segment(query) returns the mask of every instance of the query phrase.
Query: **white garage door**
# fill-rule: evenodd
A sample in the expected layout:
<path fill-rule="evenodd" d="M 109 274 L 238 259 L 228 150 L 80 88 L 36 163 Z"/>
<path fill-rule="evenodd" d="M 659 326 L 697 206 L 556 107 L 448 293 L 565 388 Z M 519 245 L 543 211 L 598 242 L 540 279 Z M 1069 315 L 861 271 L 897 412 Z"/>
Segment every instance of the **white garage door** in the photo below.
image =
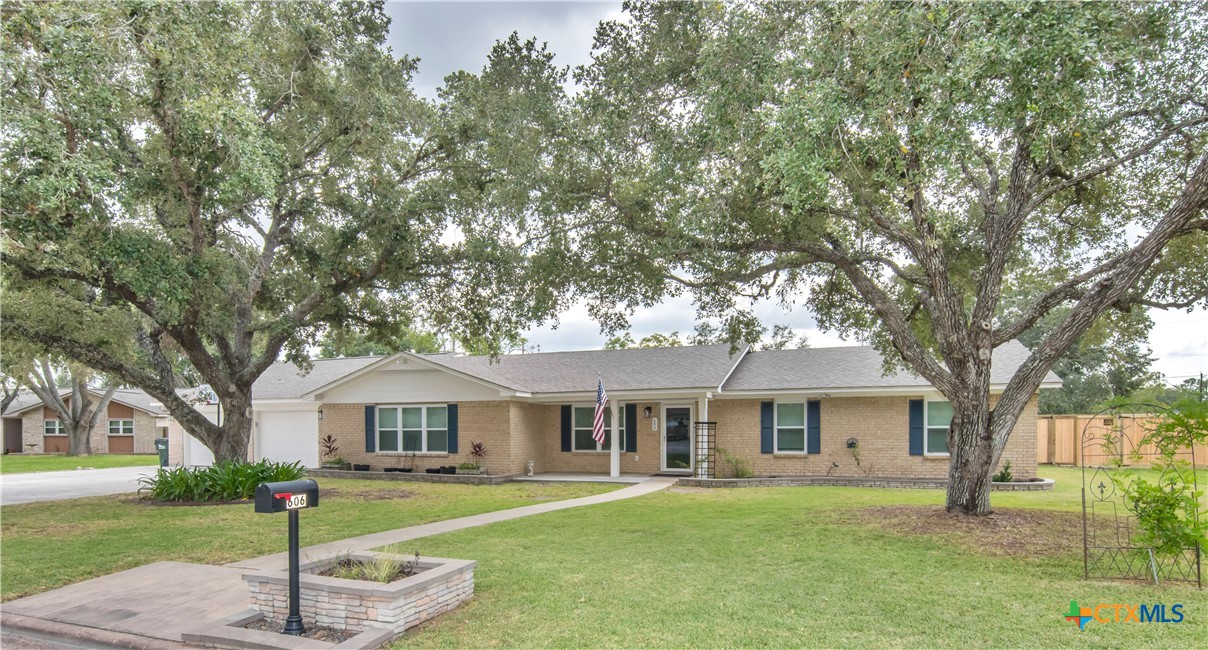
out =
<path fill-rule="evenodd" d="M 205 445 L 195 438 L 187 433 L 184 433 L 184 465 L 191 466 L 205 466 L 212 465 L 214 461 L 213 454 Z"/>
<path fill-rule="evenodd" d="M 316 411 L 294 412 L 278 412 L 262 411 L 258 413 L 257 442 L 255 451 L 257 459 L 266 459 L 282 462 L 300 462 L 303 466 L 312 468 L 318 466 L 318 423 Z"/>

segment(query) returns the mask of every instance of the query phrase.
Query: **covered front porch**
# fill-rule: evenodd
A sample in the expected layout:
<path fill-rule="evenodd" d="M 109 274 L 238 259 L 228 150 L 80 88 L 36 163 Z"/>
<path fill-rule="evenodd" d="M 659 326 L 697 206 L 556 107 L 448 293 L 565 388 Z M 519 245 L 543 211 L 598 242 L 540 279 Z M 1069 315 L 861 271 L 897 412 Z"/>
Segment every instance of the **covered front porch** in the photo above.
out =
<path fill-rule="evenodd" d="M 551 396 L 541 401 L 559 403 L 557 437 L 547 440 L 557 445 L 549 447 L 541 462 L 537 463 L 533 480 L 599 480 L 603 478 L 632 482 L 655 475 L 692 476 L 711 462 L 711 445 L 703 445 L 699 431 L 708 417 L 712 391 L 666 391 L 654 392 L 618 391 L 610 394 L 605 415 L 605 439 L 601 444 L 592 437 L 595 414 L 595 394 L 582 394 Z"/>

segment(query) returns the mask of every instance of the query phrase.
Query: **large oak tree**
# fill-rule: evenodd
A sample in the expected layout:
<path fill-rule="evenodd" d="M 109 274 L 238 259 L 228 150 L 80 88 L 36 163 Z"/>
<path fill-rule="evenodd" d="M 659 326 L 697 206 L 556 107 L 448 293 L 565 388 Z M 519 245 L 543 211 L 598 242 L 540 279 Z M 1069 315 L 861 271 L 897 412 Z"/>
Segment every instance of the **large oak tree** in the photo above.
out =
<path fill-rule="evenodd" d="M 1108 310 L 1203 305 L 1208 286 L 1208 154 L 1208 55 L 1204 5 L 1169 3 L 636 3 L 627 5 L 629 20 L 603 24 L 597 33 L 594 63 L 582 70 L 577 135 L 562 195 L 587 273 L 582 290 L 597 295 L 596 313 L 613 325 L 625 308 L 682 290 L 693 291 L 705 316 L 728 316 L 731 332 L 756 325 L 741 296 L 777 294 L 792 304 L 802 295 L 823 328 L 857 336 L 922 376 L 951 402 L 949 511 L 989 513 L 990 475 L 1020 414 L 1053 364 Z M 1053 313 L 1055 321 L 995 401 L 990 395 L 991 352 Z M 1004 292 L 1018 283 L 1035 290 L 1030 300 L 1004 308 Z"/>
<path fill-rule="evenodd" d="M 397 57 L 384 45 L 388 24 L 380 2 L 29 3 L 6 3 L 3 16 L 3 277 L 3 335 L 27 341 L 145 389 L 221 460 L 244 458 L 250 433 L 252 385 L 281 356 L 303 364 L 318 335 L 334 327 L 417 326 L 475 342 L 512 337 L 554 304 L 536 256 L 543 241 L 519 236 L 536 216 L 525 208 L 529 193 L 514 188 L 541 159 L 542 104 L 562 82 L 542 48 L 512 38 L 493 49 L 487 70 L 451 76 L 438 102 L 417 97 L 409 85 L 417 60 Z M 216 394 L 225 416 L 221 426 L 207 420 L 174 392 L 182 355 Z"/>

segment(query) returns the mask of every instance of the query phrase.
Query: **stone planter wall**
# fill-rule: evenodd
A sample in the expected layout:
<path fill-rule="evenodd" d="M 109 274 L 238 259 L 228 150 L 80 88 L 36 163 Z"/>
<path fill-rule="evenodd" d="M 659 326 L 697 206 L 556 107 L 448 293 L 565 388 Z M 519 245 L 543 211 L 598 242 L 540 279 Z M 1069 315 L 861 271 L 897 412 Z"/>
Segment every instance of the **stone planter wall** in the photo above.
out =
<path fill-rule="evenodd" d="M 328 557 L 300 565 L 300 614 L 320 625 L 357 632 L 373 628 L 390 628 L 399 632 L 451 610 L 472 597 L 475 561 L 421 557 L 419 567 L 423 570 L 416 575 L 386 584 L 316 575 L 344 559 L 371 559 L 377 556 L 387 556 L 405 560 L 409 557 L 373 552 L 362 552 Z M 288 571 L 278 570 L 245 574 L 243 578 L 248 583 L 251 608 L 276 621 L 284 621 L 288 613 Z"/>

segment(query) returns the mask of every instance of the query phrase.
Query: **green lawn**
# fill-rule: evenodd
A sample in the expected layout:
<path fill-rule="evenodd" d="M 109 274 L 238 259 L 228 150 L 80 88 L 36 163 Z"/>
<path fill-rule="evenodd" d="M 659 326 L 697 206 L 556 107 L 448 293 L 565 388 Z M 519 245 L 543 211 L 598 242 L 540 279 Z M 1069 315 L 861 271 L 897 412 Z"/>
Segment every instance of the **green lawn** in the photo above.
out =
<path fill-rule="evenodd" d="M 162 506 L 140 503 L 131 494 L 0 507 L 0 600 L 6 600 L 161 560 L 218 564 L 286 550 L 286 517 L 255 514 L 251 503 L 219 506 Z M 322 479 L 321 507 L 301 513 L 301 543 L 310 545 L 402 527 L 546 501 L 597 494 L 622 487 L 614 484 L 580 483 L 551 484 L 519 483 L 489 486 Z"/>
<path fill-rule="evenodd" d="M 726 647 L 730 646 L 919 647 L 1203 647 L 1208 635 L 1208 592 L 1174 583 L 1161 587 L 1082 579 L 1079 477 L 1077 470 L 1045 467 L 1040 474 L 1059 480 L 1051 493 L 994 493 L 993 502 L 1000 514 L 969 529 L 967 521 L 954 522 L 939 513 L 944 494 L 931 490 L 885 490 L 861 488 L 800 488 L 676 490 L 584 509 L 572 509 L 409 542 L 397 550 L 477 560 L 475 599 L 458 610 L 409 634 L 394 647 Z M 1089 623 L 1083 632 L 1063 617 L 1072 598 L 1084 606 L 1102 603 L 1182 603 L 1186 619 L 1180 624 Z M 1040 520 L 1033 529 L 1012 523 Z"/>
<path fill-rule="evenodd" d="M 125 455 L 121 454 L 98 454 L 81 457 L 71 457 L 56 454 L 42 455 L 9 454 L 0 456 L 0 474 L 21 473 L 67 470 L 73 470 L 79 467 L 99 469 L 103 468 L 159 465 L 158 455 L 152 454 Z"/>

